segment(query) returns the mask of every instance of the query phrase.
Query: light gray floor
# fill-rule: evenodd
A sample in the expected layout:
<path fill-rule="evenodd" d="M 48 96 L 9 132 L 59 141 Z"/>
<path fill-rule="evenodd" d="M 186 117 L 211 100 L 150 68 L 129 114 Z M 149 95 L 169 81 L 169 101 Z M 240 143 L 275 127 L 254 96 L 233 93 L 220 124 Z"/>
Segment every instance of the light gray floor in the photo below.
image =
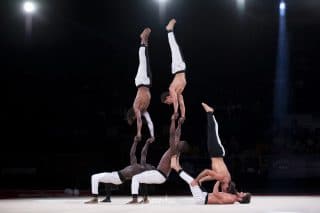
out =
<path fill-rule="evenodd" d="M 166 197 L 162 197 L 150 197 L 150 204 L 125 205 L 132 198 L 128 197 L 112 197 L 112 203 L 84 204 L 85 201 L 89 200 L 89 197 L 65 198 L 39 198 L 17 199 L 4 199 L 0 200 L 0 213 L 82 213 L 86 212 L 91 213 L 141 213 L 204 213 L 208 212 L 213 213 L 224 213 L 228 212 L 239 213 L 249 213 L 253 212 L 260 213 L 320 213 L 320 196 L 253 196 L 250 204 L 217 205 L 195 205 L 191 196 L 187 197 L 183 196 L 176 197 L 172 196 Z"/>

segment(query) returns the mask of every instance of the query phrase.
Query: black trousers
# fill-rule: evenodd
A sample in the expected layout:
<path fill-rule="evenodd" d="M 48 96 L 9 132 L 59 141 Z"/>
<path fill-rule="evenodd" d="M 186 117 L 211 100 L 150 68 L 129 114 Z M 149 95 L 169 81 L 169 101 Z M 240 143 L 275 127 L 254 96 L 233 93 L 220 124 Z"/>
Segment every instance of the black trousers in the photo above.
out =
<path fill-rule="evenodd" d="M 225 151 L 223 146 L 221 143 L 218 132 L 218 124 L 212 112 L 207 112 L 207 140 L 208 152 L 211 158 L 212 157 L 224 157 L 225 155 Z"/>

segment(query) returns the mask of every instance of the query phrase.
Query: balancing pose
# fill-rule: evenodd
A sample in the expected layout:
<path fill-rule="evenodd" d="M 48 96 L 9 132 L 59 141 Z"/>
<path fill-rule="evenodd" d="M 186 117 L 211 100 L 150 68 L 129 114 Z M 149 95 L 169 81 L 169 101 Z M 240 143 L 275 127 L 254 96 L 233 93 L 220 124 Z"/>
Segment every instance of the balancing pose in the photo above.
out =
<path fill-rule="evenodd" d="M 189 186 L 194 199 L 197 204 L 232 204 L 236 202 L 242 203 L 242 204 L 246 203 L 250 203 L 251 198 L 251 194 L 249 193 L 237 192 L 234 194 L 224 192 L 220 192 L 219 189 L 220 182 L 218 180 L 215 184 L 213 188 L 213 192 L 212 193 L 208 193 L 202 190 L 198 184 L 191 185 L 193 184 L 190 183 L 194 182 L 194 179 L 182 169 L 179 162 L 179 158 L 176 157 L 178 156 L 173 156 L 171 160 L 171 166 L 179 175 Z"/>
<path fill-rule="evenodd" d="M 148 148 L 152 140 L 149 138 L 146 142 L 142 150 L 141 154 L 140 165 L 137 161 L 136 154 L 136 147 L 139 141 L 135 140 L 134 139 L 130 152 L 130 165 L 126 167 L 119 171 L 107 172 L 95 174 L 91 176 L 91 190 L 93 198 L 85 203 L 89 204 L 98 203 L 98 187 L 100 182 L 107 183 L 111 183 L 117 185 L 121 184 L 128 180 L 129 180 L 135 175 L 147 170 L 151 170 L 155 168 L 151 165 L 146 163 L 146 159 Z M 147 195 L 144 195 L 144 198 L 142 202 L 147 203 L 148 201 Z"/>
<path fill-rule="evenodd" d="M 184 61 L 178 45 L 175 38 L 174 32 L 174 27 L 176 23 L 176 19 L 171 19 L 167 25 L 166 28 L 168 35 L 169 44 L 171 52 L 172 59 L 171 70 L 173 77 L 173 79 L 169 87 L 169 92 L 162 93 L 161 98 L 161 102 L 168 104 L 173 104 L 174 109 L 174 113 L 173 113 L 176 118 L 179 116 L 178 107 L 180 110 L 182 123 L 185 119 L 185 108 L 184 99 L 182 94 L 187 83 L 186 78 L 185 69 L 186 71 L 186 65 Z"/>
<path fill-rule="evenodd" d="M 152 83 L 152 78 L 150 68 L 148 50 L 148 44 L 149 36 L 151 32 L 151 28 L 145 28 L 143 32 L 142 32 L 140 36 L 141 40 L 139 51 L 139 64 L 137 73 L 135 79 L 135 84 L 137 88 L 137 93 L 133 105 L 133 107 L 128 110 L 127 115 L 127 120 L 130 125 L 134 122 L 135 118 L 137 121 L 137 129 L 136 140 L 141 141 L 142 118 L 140 117 L 144 116 L 147 122 L 149 129 L 151 137 L 154 141 L 154 130 L 153 123 L 149 114 L 147 110 L 149 106 L 151 98 L 150 88 Z"/>
<path fill-rule="evenodd" d="M 207 141 L 208 151 L 211 158 L 211 169 L 205 169 L 193 180 L 192 184 L 193 186 L 208 180 L 217 180 L 220 182 L 221 186 L 223 192 L 231 192 L 235 193 L 235 184 L 231 180 L 231 176 L 225 163 L 223 158 L 225 155 L 225 151 L 223 146 L 221 143 L 218 132 L 218 124 L 213 113 L 214 112 L 213 108 L 209 106 L 205 103 L 202 103 L 202 105 L 207 114 Z"/>
<path fill-rule="evenodd" d="M 134 204 L 138 203 L 138 199 L 139 185 L 140 183 L 147 184 L 160 184 L 164 183 L 167 179 L 171 171 L 171 165 L 170 167 L 171 157 L 174 155 L 184 151 L 186 147 L 186 141 L 180 141 L 181 131 L 181 125 L 182 123 L 179 119 L 177 128 L 175 128 L 175 124 L 176 120 L 174 116 L 172 116 L 171 119 L 169 144 L 170 146 L 167 150 L 163 155 L 156 169 L 143 172 L 132 177 L 131 187 L 132 199 L 128 204 Z"/>

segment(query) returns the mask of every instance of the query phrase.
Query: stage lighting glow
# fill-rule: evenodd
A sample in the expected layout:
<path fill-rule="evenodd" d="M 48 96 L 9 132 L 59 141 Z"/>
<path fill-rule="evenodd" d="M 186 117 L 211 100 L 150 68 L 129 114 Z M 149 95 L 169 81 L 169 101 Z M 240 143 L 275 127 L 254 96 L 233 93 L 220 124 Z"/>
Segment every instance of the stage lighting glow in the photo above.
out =
<path fill-rule="evenodd" d="M 169 2 L 170 4 L 169 0 L 153 0 L 154 2 L 158 4 L 159 12 L 159 16 L 161 24 L 165 24 L 162 22 L 165 20 L 166 14 L 166 7 L 167 9 Z"/>
<path fill-rule="evenodd" d="M 246 0 L 236 0 L 236 2 L 238 10 L 243 11 L 244 11 L 245 7 Z"/>
<path fill-rule="evenodd" d="M 245 4 L 245 0 L 237 0 L 237 3 L 241 5 Z"/>
<path fill-rule="evenodd" d="M 286 24 L 286 19 L 285 12 L 286 14 L 286 9 L 285 1 L 283 0 L 280 2 L 279 9 L 280 14 L 279 19 L 278 44 L 276 68 L 275 84 L 274 91 L 274 127 L 278 134 L 282 137 L 285 135 L 288 123 L 289 110 L 290 106 L 290 82 L 289 61 L 289 57 L 288 42 Z"/>
<path fill-rule="evenodd" d="M 35 3 L 28 1 L 26 2 L 24 2 L 23 6 L 23 10 L 27 13 L 31 14 L 35 12 L 36 8 L 36 7 Z"/>
<path fill-rule="evenodd" d="M 159 3 L 166 3 L 168 1 L 166 0 L 158 0 Z"/>
<path fill-rule="evenodd" d="M 285 16 L 286 10 L 286 5 L 284 1 L 281 1 L 279 7 L 280 16 Z"/>
<path fill-rule="evenodd" d="M 279 7 L 281 11 L 282 10 L 285 10 L 286 9 L 286 5 L 285 2 L 281 2 Z"/>

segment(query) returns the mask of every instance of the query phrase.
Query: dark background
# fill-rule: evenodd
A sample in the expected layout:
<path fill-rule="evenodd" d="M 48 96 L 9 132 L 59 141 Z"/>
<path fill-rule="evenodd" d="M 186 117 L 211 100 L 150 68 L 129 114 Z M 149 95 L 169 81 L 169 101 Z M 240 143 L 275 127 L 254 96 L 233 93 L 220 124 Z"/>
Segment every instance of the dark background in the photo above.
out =
<path fill-rule="evenodd" d="M 159 11 L 159 3 L 151 0 L 111 1 L 39 0 L 39 12 L 33 16 L 32 33 L 26 33 L 25 16 L 21 11 L 21 0 L 2 0 L 0 4 L 1 86 L 1 108 L 0 191 L 17 190 L 50 190 L 79 189 L 89 193 L 91 174 L 98 172 L 119 170 L 129 164 L 129 150 L 137 127 L 128 125 L 125 120 L 125 113 L 132 104 L 136 93 L 134 82 L 138 64 L 139 35 L 146 25 L 152 29 L 150 40 L 150 59 L 153 76 L 152 99 L 149 109 L 155 128 L 156 142 L 150 147 L 148 161 L 156 166 L 168 144 L 168 130 L 172 108 L 160 103 L 160 93 L 168 88 L 171 80 L 170 64 L 171 60 L 165 25 L 172 16 L 177 19 L 175 33 L 187 64 L 187 86 L 184 93 L 187 118 L 182 130 L 182 138 L 189 142 L 191 150 L 181 157 L 182 164 L 190 174 L 195 175 L 210 164 L 206 148 L 206 118 L 200 103 L 204 101 L 215 108 L 220 127 L 220 136 L 227 152 L 225 160 L 233 177 L 240 189 L 257 193 L 310 193 L 319 194 L 320 163 L 319 77 L 320 2 L 316 0 L 287 0 L 287 35 L 289 51 L 289 107 L 285 135 L 278 136 L 273 119 L 274 97 L 279 21 L 279 2 L 275 0 L 247 0 L 244 11 L 239 11 L 235 0 L 196 1 L 186 0 L 169 1 L 164 11 Z M 173 173 L 164 185 L 151 187 L 151 194 L 189 194 L 187 186 Z M 114 193 L 129 194 L 129 182 Z M 146 140 L 149 132 L 145 128 L 143 134 Z"/>

